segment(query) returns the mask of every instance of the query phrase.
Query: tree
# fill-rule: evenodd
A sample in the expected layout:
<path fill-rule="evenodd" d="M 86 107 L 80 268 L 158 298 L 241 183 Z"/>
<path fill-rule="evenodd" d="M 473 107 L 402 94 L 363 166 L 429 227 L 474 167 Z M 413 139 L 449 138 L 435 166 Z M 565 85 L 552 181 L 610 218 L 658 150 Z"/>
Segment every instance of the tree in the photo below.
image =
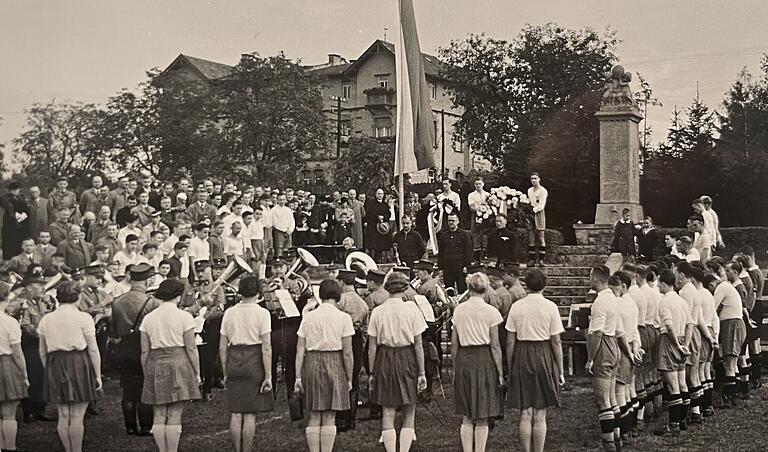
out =
<path fill-rule="evenodd" d="M 617 60 L 614 52 L 619 41 L 613 31 L 597 32 L 592 29 L 571 30 L 552 23 L 540 26 L 526 25 L 513 42 L 488 38 L 483 35 L 471 35 L 463 40 L 455 40 L 439 52 L 445 66 L 444 74 L 449 92 L 455 105 L 464 109 L 464 113 L 457 123 L 457 132 L 476 152 L 490 161 L 497 170 L 504 171 L 512 184 L 526 186 L 529 173 L 529 161 L 535 138 L 541 136 L 540 129 L 565 106 L 584 95 L 603 86 L 606 73 Z"/>
<path fill-rule="evenodd" d="M 15 151 L 16 161 L 26 176 L 39 182 L 50 183 L 60 176 L 74 176 L 77 181 L 84 182 L 94 175 L 108 173 L 116 170 L 115 161 L 115 151 L 104 131 L 106 112 L 92 104 L 70 103 L 57 103 L 53 101 L 47 104 L 34 104 L 27 112 L 26 128 L 19 137 L 12 141 Z"/>
<path fill-rule="evenodd" d="M 320 90 L 320 80 L 297 63 L 288 59 L 281 53 L 272 57 L 262 57 L 255 53 L 243 55 L 233 75 L 221 81 L 216 88 L 218 104 L 217 115 L 217 127 L 222 135 L 222 147 L 208 159 L 207 165 L 236 165 L 233 171 L 237 174 L 269 183 L 285 182 L 287 174 L 295 174 L 295 169 L 302 159 L 316 156 L 325 148 L 328 132 Z"/>
<path fill-rule="evenodd" d="M 354 187 L 361 193 L 373 194 L 376 189 L 389 187 L 393 184 L 394 178 L 393 173 L 395 152 L 394 143 L 368 137 L 351 137 L 348 146 L 344 149 L 334 168 L 334 182 L 337 187 Z"/>

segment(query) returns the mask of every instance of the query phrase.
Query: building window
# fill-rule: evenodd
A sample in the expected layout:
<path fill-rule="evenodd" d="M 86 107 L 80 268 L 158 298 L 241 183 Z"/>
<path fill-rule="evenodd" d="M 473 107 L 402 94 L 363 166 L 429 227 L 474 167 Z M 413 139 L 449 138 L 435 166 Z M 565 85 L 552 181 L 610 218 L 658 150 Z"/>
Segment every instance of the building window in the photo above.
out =
<path fill-rule="evenodd" d="M 381 88 L 388 89 L 389 87 L 389 74 L 384 74 L 386 75 L 377 75 L 378 86 Z"/>
<path fill-rule="evenodd" d="M 342 97 L 346 99 L 350 99 L 351 97 L 351 85 L 347 84 L 344 84 L 342 87 Z"/>
<path fill-rule="evenodd" d="M 437 99 L 437 85 L 435 84 L 431 84 L 431 98 L 433 99 Z"/>
<path fill-rule="evenodd" d="M 301 174 L 302 176 L 302 180 L 303 184 L 308 185 L 312 183 L 312 172 L 309 170 L 303 170 Z"/>
<path fill-rule="evenodd" d="M 374 137 L 379 138 L 385 138 L 391 136 L 391 131 L 390 127 L 375 127 L 374 130 Z"/>
<path fill-rule="evenodd" d="M 440 138 L 439 133 L 438 126 L 438 122 L 435 118 L 433 121 L 434 139 L 435 138 L 434 146 L 435 148 L 438 146 Z"/>
<path fill-rule="evenodd" d="M 340 124 L 341 132 L 341 136 L 343 137 L 347 137 L 350 135 L 351 129 L 351 124 L 350 126 L 351 121 L 341 121 L 341 126 Z"/>
<path fill-rule="evenodd" d="M 434 183 L 436 180 L 437 170 L 434 168 L 430 168 L 428 171 L 428 182 L 430 183 Z"/>
<path fill-rule="evenodd" d="M 463 140 L 462 141 L 460 137 L 455 137 L 452 146 L 452 147 L 454 151 L 459 153 L 463 153 L 465 149 L 465 144 Z"/>
<path fill-rule="evenodd" d="M 321 169 L 317 169 L 315 170 L 314 171 L 314 183 L 317 184 L 322 184 L 325 182 L 324 177 L 324 171 Z"/>

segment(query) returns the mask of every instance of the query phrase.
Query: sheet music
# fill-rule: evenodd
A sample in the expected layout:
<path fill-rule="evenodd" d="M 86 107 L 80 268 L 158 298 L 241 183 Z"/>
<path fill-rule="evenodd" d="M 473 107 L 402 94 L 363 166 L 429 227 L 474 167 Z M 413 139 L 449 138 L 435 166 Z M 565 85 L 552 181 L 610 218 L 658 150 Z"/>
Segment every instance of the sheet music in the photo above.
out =
<path fill-rule="evenodd" d="M 194 318 L 195 322 L 196 325 L 194 329 L 194 333 L 198 334 L 202 332 L 204 326 L 205 320 L 205 315 L 207 311 L 207 307 L 204 306 L 199 310 L 198 315 Z"/>
<path fill-rule="evenodd" d="M 279 289 L 274 292 L 277 297 L 280 304 L 284 312 L 286 317 L 290 318 L 295 317 L 299 317 L 300 313 L 289 291 L 285 289 Z"/>
<path fill-rule="evenodd" d="M 415 300 L 417 305 L 420 309 L 424 317 L 427 322 L 435 322 L 436 320 L 433 308 L 432 307 L 426 297 L 422 295 L 415 295 Z"/>

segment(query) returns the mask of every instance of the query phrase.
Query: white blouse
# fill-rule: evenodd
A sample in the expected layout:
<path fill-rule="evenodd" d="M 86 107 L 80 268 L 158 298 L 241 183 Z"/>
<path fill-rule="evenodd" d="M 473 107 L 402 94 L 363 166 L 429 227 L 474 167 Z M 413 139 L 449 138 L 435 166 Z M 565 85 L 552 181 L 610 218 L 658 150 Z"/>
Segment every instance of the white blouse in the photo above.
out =
<path fill-rule="evenodd" d="M 271 333 L 271 318 L 268 310 L 255 303 L 238 303 L 238 304 L 226 310 L 222 320 L 220 333 L 229 339 L 229 345 L 253 345 L 262 344 L 262 335 Z"/>
<path fill-rule="evenodd" d="M 307 351 L 337 351 L 342 349 L 342 338 L 349 337 L 355 334 L 351 316 L 331 304 L 321 303 L 317 308 L 305 314 L 300 325 L 297 335 L 305 339 Z"/>
<path fill-rule="evenodd" d="M 420 309 L 415 303 L 405 302 L 396 298 L 390 298 L 380 305 L 374 308 L 369 319 L 368 335 L 376 338 L 377 344 L 392 347 L 404 347 L 414 344 L 414 337 L 420 335 L 428 328 Z"/>
<path fill-rule="evenodd" d="M 194 329 L 196 325 L 194 319 L 191 314 L 178 308 L 174 302 L 162 302 L 160 306 L 146 315 L 142 321 L 139 330 L 145 333 L 149 336 L 151 349 L 165 348 L 170 347 L 184 347 L 184 333 L 189 330 Z"/>
<path fill-rule="evenodd" d="M 86 336 L 95 336 L 95 324 L 92 316 L 79 310 L 75 304 L 60 304 L 56 310 L 44 316 L 41 320 L 38 329 L 40 336 L 44 337 L 46 344 L 47 352 L 62 351 L 85 350 L 87 346 Z"/>
<path fill-rule="evenodd" d="M 503 322 L 503 318 L 498 310 L 484 301 L 482 297 L 471 297 L 465 302 L 460 304 L 455 308 L 452 320 L 453 325 L 457 332 L 460 346 L 467 346 L 486 345 L 490 344 L 490 329 L 497 326 Z"/>
<path fill-rule="evenodd" d="M 564 332 L 563 324 L 556 304 L 549 300 L 539 293 L 530 294 L 514 303 L 510 309 L 505 327 L 507 331 L 516 334 L 517 340 L 526 341 L 549 341 L 550 337 Z"/>
<path fill-rule="evenodd" d="M 4 312 L 0 311 L 0 356 L 5 355 L 12 355 L 12 346 L 21 342 L 21 331 L 19 322 L 14 318 L 8 315 Z"/>

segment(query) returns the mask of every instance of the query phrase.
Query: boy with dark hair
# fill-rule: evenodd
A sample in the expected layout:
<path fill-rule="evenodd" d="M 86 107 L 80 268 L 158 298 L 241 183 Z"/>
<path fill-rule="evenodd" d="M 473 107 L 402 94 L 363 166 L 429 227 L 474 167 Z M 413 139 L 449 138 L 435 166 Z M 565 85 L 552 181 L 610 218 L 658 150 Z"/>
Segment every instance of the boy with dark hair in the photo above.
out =
<path fill-rule="evenodd" d="M 614 231 L 614 236 L 611 248 L 611 252 L 619 252 L 626 261 L 634 262 L 636 253 L 635 242 L 635 237 L 637 234 L 636 226 L 631 219 L 631 214 L 629 209 L 625 208 L 622 211 L 622 219 L 616 223 Z"/>

